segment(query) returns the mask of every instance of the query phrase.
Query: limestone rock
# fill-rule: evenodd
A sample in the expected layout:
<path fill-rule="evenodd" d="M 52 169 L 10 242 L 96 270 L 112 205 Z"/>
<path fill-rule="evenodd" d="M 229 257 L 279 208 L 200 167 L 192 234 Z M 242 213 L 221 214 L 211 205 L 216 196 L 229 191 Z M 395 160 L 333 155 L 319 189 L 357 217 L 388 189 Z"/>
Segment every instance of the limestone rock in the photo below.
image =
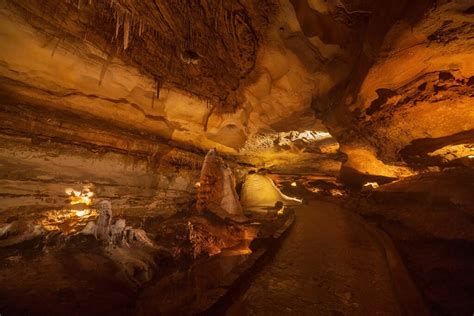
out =
<path fill-rule="evenodd" d="M 218 156 L 215 149 L 211 149 L 206 155 L 201 172 L 197 197 L 196 208 L 198 212 L 208 210 L 223 218 L 228 217 L 234 218 L 243 217 L 243 213 L 235 187 L 236 185 L 232 170 L 223 162 L 222 158 Z"/>
<path fill-rule="evenodd" d="M 273 207 L 278 202 L 283 202 L 284 205 L 297 205 L 302 203 L 301 200 L 287 196 L 278 189 L 272 179 L 271 179 L 265 175 L 259 174 L 250 174 L 246 176 L 242 189 L 241 196 L 241 202 L 244 207 Z"/>

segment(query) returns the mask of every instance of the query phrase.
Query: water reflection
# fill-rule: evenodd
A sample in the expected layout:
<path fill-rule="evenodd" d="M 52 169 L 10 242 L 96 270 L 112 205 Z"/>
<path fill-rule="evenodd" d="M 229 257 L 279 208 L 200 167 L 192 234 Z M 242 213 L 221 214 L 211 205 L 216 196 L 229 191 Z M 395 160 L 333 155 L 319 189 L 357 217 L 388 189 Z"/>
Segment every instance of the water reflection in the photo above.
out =
<path fill-rule="evenodd" d="M 250 255 L 250 249 L 244 244 L 234 247 L 225 249 L 219 254 L 200 261 L 196 263 L 188 269 L 175 272 L 160 279 L 157 283 L 146 288 L 143 292 L 137 304 L 138 313 L 145 313 L 152 310 L 158 314 L 193 314 L 201 312 L 207 307 L 219 296 L 223 294 L 227 290 L 222 286 L 229 286 L 240 274 L 236 272 L 239 268 Z"/>

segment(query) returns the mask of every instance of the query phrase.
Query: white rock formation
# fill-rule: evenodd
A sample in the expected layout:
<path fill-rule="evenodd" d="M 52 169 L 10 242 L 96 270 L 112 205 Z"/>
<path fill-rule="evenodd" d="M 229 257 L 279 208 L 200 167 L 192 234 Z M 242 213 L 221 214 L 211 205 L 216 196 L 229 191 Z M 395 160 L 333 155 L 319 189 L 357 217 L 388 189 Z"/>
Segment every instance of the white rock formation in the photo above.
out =
<path fill-rule="evenodd" d="M 107 245 L 105 250 L 108 256 L 119 266 L 121 276 L 135 288 L 152 279 L 153 273 L 152 269 L 155 265 L 153 254 L 158 250 L 164 250 L 164 248 L 158 246 L 147 236 L 145 231 L 140 229 L 135 229 L 126 225 L 125 219 L 119 219 L 112 225 L 112 219 L 113 215 L 110 201 L 104 200 L 99 203 L 100 208 L 99 212 L 99 216 L 96 223 L 90 222 L 82 232 L 84 234 L 94 235 L 98 239 L 104 241 Z"/>
<path fill-rule="evenodd" d="M 276 202 L 280 201 L 284 203 L 284 205 L 297 205 L 302 203 L 302 200 L 287 196 L 278 189 L 272 179 L 264 175 L 258 174 L 251 174 L 246 177 L 242 188 L 241 197 L 241 202 L 244 207 L 266 207 L 275 206 Z"/>

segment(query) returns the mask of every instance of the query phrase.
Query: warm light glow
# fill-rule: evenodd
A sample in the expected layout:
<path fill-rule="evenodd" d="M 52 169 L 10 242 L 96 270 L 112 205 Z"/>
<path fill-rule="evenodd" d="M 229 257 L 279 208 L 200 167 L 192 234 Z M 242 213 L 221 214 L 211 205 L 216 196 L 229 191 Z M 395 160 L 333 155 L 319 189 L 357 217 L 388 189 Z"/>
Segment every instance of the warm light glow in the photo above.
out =
<path fill-rule="evenodd" d="M 338 189 L 331 189 L 330 192 L 332 196 L 336 196 L 339 197 L 344 196 L 344 192 Z"/>
<path fill-rule="evenodd" d="M 87 210 L 79 210 L 75 211 L 75 215 L 79 217 L 82 217 L 90 213 L 90 210 L 86 209 Z"/>
<path fill-rule="evenodd" d="M 296 182 L 293 182 L 292 181 L 291 186 L 296 187 L 297 185 L 297 183 Z"/>
<path fill-rule="evenodd" d="M 98 215 L 97 210 L 89 207 L 93 201 L 94 192 L 91 191 L 91 187 L 85 186 L 80 192 L 71 188 L 65 189 L 65 193 L 69 196 L 69 203 L 72 207 L 66 207 L 62 209 L 48 211 L 44 213 L 44 216 L 37 222 L 47 231 L 56 231 L 58 230 L 67 235 L 81 230 L 87 223 L 90 219 L 95 217 Z"/>
<path fill-rule="evenodd" d="M 314 193 L 318 193 L 322 191 L 320 188 L 314 187 L 315 188 L 310 188 L 309 190 Z"/>
<path fill-rule="evenodd" d="M 97 216 L 97 210 L 93 209 L 77 210 L 62 209 L 60 210 L 54 210 L 45 212 L 43 216 L 39 220 L 37 224 L 41 225 L 42 228 L 47 231 L 56 231 L 58 230 L 67 235 L 75 232 L 82 229 L 87 223 L 89 221 Z"/>
<path fill-rule="evenodd" d="M 282 205 L 281 210 L 280 208 L 277 212 L 278 215 L 283 215 L 284 213 L 284 211 L 285 207 L 283 206 Z"/>
<path fill-rule="evenodd" d="M 376 182 L 368 182 L 362 186 L 365 187 L 370 187 L 374 189 L 379 187 L 379 184 Z"/>
<path fill-rule="evenodd" d="M 201 185 L 200 182 L 196 182 L 194 186 L 196 188 L 200 188 Z"/>
<path fill-rule="evenodd" d="M 65 191 L 66 194 L 69 195 L 70 199 L 70 203 L 71 205 L 80 204 L 90 205 L 92 202 L 92 198 L 94 194 L 90 189 L 86 187 L 81 191 L 77 191 L 71 188 L 67 188 Z"/>
<path fill-rule="evenodd" d="M 465 144 L 448 145 L 430 153 L 428 153 L 429 156 L 442 158 L 443 161 L 447 162 L 458 159 L 467 157 L 469 159 L 474 159 L 474 148 L 472 143 L 463 143 Z"/>

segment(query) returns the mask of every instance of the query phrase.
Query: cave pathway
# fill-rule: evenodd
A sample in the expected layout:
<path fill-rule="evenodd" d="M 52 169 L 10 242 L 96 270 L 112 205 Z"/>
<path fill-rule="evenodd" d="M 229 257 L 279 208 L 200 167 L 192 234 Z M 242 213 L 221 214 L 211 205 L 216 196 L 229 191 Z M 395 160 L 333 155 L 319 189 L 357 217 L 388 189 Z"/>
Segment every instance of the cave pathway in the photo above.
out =
<path fill-rule="evenodd" d="M 402 315 L 400 306 L 397 301 L 394 290 L 391 273 L 388 267 L 384 248 L 365 227 L 360 219 L 334 203 L 317 200 L 310 200 L 307 205 L 303 205 L 296 210 L 296 222 L 273 259 L 253 280 L 246 292 L 228 309 L 227 315 L 389 315 Z"/>

